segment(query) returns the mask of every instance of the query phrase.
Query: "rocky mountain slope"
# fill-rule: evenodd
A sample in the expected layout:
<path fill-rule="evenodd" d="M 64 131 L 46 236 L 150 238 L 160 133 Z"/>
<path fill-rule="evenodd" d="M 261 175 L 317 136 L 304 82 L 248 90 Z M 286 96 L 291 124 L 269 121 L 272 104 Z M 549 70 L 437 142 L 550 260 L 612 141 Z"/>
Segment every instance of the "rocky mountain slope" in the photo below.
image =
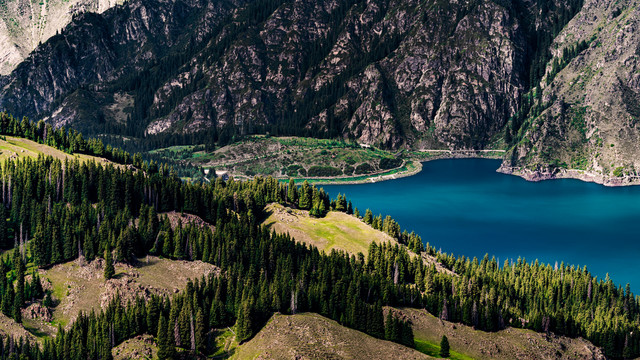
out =
<path fill-rule="evenodd" d="M 0 74 L 5 75 L 10 73 L 40 43 L 44 42 L 64 28 L 71 20 L 73 16 L 86 11 L 101 13 L 117 4 L 122 3 L 122 0 L 43 0 L 39 2 L 20 0 L 3 0 L 0 4 Z"/>
<path fill-rule="evenodd" d="M 552 46 L 558 71 L 554 71 L 553 62 L 549 64 L 537 106 L 540 110 L 531 112 L 520 129 L 515 144 L 502 167 L 502 171 L 520 174 L 530 179 L 540 179 L 558 177 L 575 177 L 607 184 L 621 184 L 639 181 L 637 175 L 640 168 L 640 129 L 637 124 L 640 117 L 640 14 L 637 1 L 631 0 L 615 1 L 598 1 L 590 0 L 585 2 L 582 10 L 564 29 L 557 37 Z M 571 56 L 571 51 L 564 51 L 582 42 L 584 49 Z"/>
<path fill-rule="evenodd" d="M 307 3 L 284 0 L 229 1 L 167 0 L 135 0 L 99 15 L 87 13 L 76 17 L 63 33 L 44 43 L 9 75 L 1 79 L 0 106 L 15 114 L 45 119 L 57 125 L 71 124 L 85 132 L 104 132 L 139 137 L 157 134 L 196 133 L 207 129 L 213 138 L 228 138 L 234 135 L 258 132 L 329 137 L 341 136 L 384 147 L 485 148 L 499 137 L 508 118 L 516 112 L 528 84 L 530 59 L 536 54 L 536 39 L 549 27 L 577 10 L 579 2 L 542 0 L 505 2 L 496 0 L 426 1 L 319 0 Z"/>
<path fill-rule="evenodd" d="M 297 2 L 286 0 L 240 0 L 207 2 L 200 0 L 134 0 L 100 14 L 86 13 L 76 16 L 65 30 L 42 44 L 8 75 L 0 77 L 0 107 L 16 115 L 44 119 L 58 126 L 71 125 L 91 135 L 102 133 L 149 139 L 191 134 L 191 141 L 228 143 L 234 136 L 255 133 L 347 138 L 387 148 L 426 148 L 479 149 L 501 145 L 511 148 L 501 170 L 535 179 L 568 176 L 615 184 L 636 181 L 640 155 L 638 128 L 640 85 L 637 74 L 639 47 L 637 1 L 523 0 L 398 1 L 328 0 Z"/>

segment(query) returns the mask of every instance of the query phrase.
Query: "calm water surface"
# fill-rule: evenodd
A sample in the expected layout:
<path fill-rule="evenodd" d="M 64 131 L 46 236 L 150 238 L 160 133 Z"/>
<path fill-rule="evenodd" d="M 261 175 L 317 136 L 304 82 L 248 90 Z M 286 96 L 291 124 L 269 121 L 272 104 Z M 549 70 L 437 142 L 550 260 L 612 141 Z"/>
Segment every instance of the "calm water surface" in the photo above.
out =
<path fill-rule="evenodd" d="M 565 179 L 532 183 L 517 177 L 495 173 L 501 161 L 479 159 L 434 160 L 423 164 L 423 171 L 417 175 L 392 181 L 358 185 L 340 185 L 322 186 L 334 197 L 339 193 L 346 194 L 363 215 L 367 207 L 377 214 L 390 215 L 398 221 L 403 229 L 414 230 L 427 242 L 445 252 L 481 258 L 487 253 L 496 257 L 501 265 L 507 259 L 522 257 L 529 261 L 537 259 L 546 263 L 561 263 L 585 266 L 595 275 L 603 279 L 607 272 L 617 284 L 630 283 L 635 292 L 640 288 L 640 186 L 610 188 L 577 180 Z"/>

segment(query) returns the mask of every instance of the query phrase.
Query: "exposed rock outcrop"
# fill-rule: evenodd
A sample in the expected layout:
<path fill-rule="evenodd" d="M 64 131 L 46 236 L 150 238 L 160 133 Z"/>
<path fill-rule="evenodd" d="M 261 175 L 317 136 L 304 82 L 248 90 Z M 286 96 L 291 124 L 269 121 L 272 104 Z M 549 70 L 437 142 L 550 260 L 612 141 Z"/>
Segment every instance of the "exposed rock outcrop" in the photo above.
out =
<path fill-rule="evenodd" d="M 44 0 L 39 2 L 19 0 L 0 2 L 0 74 L 4 75 L 8 74 L 33 50 L 40 44 L 56 34 L 69 24 L 74 16 L 83 12 L 92 12 L 101 13 L 114 6 L 123 2 L 123 0 L 78 0 L 56 1 Z"/>
<path fill-rule="evenodd" d="M 500 171 L 518 174 L 530 179 L 570 177 L 612 185 L 626 185 L 640 182 L 637 169 L 640 169 L 640 129 L 637 123 L 640 118 L 640 74 L 640 13 L 638 9 L 639 2 L 634 0 L 616 1 L 603 1 L 587 0 L 581 11 L 564 29 L 557 37 L 552 47 L 556 60 L 562 59 L 564 51 L 582 41 L 586 42 L 586 49 L 580 51 L 554 77 L 552 65 L 548 65 L 546 78 L 553 81 L 543 81 L 544 88 L 541 103 L 545 110 L 535 117 L 529 117 L 523 126 L 520 139 L 508 155 Z"/>

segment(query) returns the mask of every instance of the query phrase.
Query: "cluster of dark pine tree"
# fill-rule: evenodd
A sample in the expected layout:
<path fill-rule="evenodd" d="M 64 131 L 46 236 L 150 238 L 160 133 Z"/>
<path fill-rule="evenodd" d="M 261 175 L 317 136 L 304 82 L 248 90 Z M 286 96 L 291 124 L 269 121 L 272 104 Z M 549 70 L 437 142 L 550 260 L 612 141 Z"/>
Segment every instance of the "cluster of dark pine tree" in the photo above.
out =
<path fill-rule="evenodd" d="M 26 267 L 18 248 L 15 248 L 11 256 L 8 260 L 8 266 L 4 262 L 0 261 L 0 292 L 2 296 L 0 299 L 0 311 L 7 316 L 13 318 L 18 324 L 22 322 L 21 309 L 27 300 L 32 302 L 36 299 L 41 299 L 45 294 L 39 277 L 36 272 L 33 274 L 30 282 L 26 282 L 25 275 Z M 7 271 L 12 268 L 11 272 Z"/>
<path fill-rule="evenodd" d="M 294 180 L 291 179 L 288 186 L 286 199 L 287 199 L 289 203 L 301 209 L 308 210 L 311 216 L 317 217 L 321 217 L 325 216 L 326 212 L 330 210 L 335 210 L 349 213 L 347 209 L 352 209 L 351 204 L 346 202 L 346 198 L 339 194 L 337 200 L 330 201 L 328 194 L 325 193 L 323 189 L 319 189 L 314 186 L 309 186 L 309 184 L 306 180 L 299 189 L 295 184 Z"/>
<path fill-rule="evenodd" d="M 383 231 L 403 244 L 407 245 L 410 250 L 418 254 L 425 251 L 425 246 L 422 241 L 421 237 L 413 232 L 409 233 L 405 230 L 401 233 L 401 227 L 397 222 L 388 215 L 383 220 L 382 215 L 373 216 L 373 214 L 370 209 L 367 209 L 363 218 L 364 222 L 370 225 L 375 229 Z M 429 247 L 427 244 L 427 250 Z M 359 216 L 358 212 L 357 216 Z"/>
<path fill-rule="evenodd" d="M 486 331 L 495 331 L 507 327 L 520 327 L 542 332 L 553 332 L 571 337 L 581 336 L 603 348 L 606 355 L 611 358 L 635 358 L 640 350 L 640 298 L 632 294 L 628 284 L 625 289 L 616 286 L 608 276 L 603 280 L 594 278 L 587 270 L 563 265 L 554 267 L 536 262 L 527 263 L 523 258 L 513 262 L 505 261 L 501 268 L 496 261 L 485 256 L 482 261 L 438 253 L 437 259 L 459 276 L 452 276 L 437 271 L 435 267 L 421 266 L 414 267 L 413 276 L 400 281 L 415 282 L 424 295 L 422 304 L 430 312 L 446 320 L 467 324 Z"/>

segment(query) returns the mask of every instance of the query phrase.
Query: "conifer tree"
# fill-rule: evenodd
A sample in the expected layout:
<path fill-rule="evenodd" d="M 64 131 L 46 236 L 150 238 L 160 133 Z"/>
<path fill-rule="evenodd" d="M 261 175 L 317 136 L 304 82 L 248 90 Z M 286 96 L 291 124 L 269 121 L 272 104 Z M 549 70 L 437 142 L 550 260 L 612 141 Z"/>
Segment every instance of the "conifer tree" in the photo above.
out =
<path fill-rule="evenodd" d="M 299 191 L 299 202 L 298 204 L 299 208 L 304 209 L 306 210 L 311 208 L 312 197 L 312 192 L 307 181 L 305 181 Z"/>
<path fill-rule="evenodd" d="M 444 336 L 443 334 L 440 344 L 440 349 L 439 353 L 440 357 L 444 358 L 448 358 L 450 355 L 450 348 L 449 344 L 448 339 L 445 334 Z"/>
<path fill-rule="evenodd" d="M 108 280 L 114 277 L 115 273 L 115 271 L 113 263 L 111 251 L 107 244 L 107 248 L 105 250 L 105 259 L 104 276 L 105 280 Z"/>
<path fill-rule="evenodd" d="M 22 323 L 21 307 L 20 306 L 17 297 L 18 299 L 17 292 L 15 298 L 15 300 L 13 304 L 13 319 L 18 323 Z"/>
<path fill-rule="evenodd" d="M 366 209 L 365 214 L 363 220 L 366 223 L 370 225 L 372 224 L 373 219 L 373 215 L 371 210 L 370 209 Z"/>
<path fill-rule="evenodd" d="M 175 358 L 175 348 L 172 340 L 170 335 L 169 326 L 163 314 L 161 314 L 159 319 L 158 326 L 158 335 L 157 339 L 158 351 L 158 357 L 160 360 L 171 359 Z"/>
<path fill-rule="evenodd" d="M 385 324 L 385 337 L 386 339 L 391 341 L 393 340 L 395 335 L 394 332 L 394 327 L 393 325 L 394 319 L 392 314 L 390 310 L 387 314 L 386 320 L 384 326 Z"/>
<path fill-rule="evenodd" d="M 294 204 L 296 203 L 297 187 L 296 187 L 294 179 L 290 179 L 288 187 L 288 191 L 287 196 L 289 203 Z"/>
<path fill-rule="evenodd" d="M 196 314 L 195 325 L 195 335 L 196 351 L 200 353 L 204 353 L 206 349 L 205 338 L 206 334 L 206 330 L 204 321 L 204 317 L 201 309 L 198 309 Z"/>
<path fill-rule="evenodd" d="M 19 309 L 24 305 L 25 297 L 25 266 L 18 248 L 14 248 L 13 254 L 13 258 L 14 266 L 16 269 L 16 275 L 17 273 L 15 292 L 14 307 L 17 307 Z M 18 321 L 18 319 L 15 320 Z"/>
<path fill-rule="evenodd" d="M 249 339 L 253 335 L 252 312 L 252 305 L 250 301 L 244 301 L 240 307 L 237 315 L 236 328 L 236 337 L 238 342 L 241 343 Z"/>

